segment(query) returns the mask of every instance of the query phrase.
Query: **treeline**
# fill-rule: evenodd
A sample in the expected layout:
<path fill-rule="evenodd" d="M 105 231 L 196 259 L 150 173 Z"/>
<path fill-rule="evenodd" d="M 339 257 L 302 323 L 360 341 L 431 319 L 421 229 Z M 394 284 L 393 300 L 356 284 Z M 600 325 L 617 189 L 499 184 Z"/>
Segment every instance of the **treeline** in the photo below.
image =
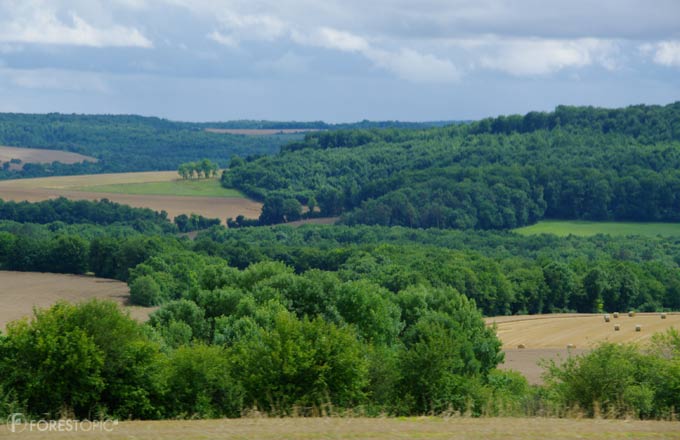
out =
<path fill-rule="evenodd" d="M 208 122 L 196 124 L 201 127 L 208 128 L 231 129 L 304 129 L 329 130 L 352 129 L 389 128 L 397 128 L 420 129 L 424 128 L 445 126 L 454 123 L 462 123 L 464 122 L 444 121 L 410 122 L 406 121 L 372 121 L 366 120 L 350 123 L 339 123 L 331 124 L 321 121 L 309 121 L 305 122 L 295 121 L 277 121 L 255 120 L 234 120 L 236 121 L 216 122 Z"/>
<path fill-rule="evenodd" d="M 176 231 L 170 222 L 165 211 L 157 212 L 147 208 L 134 208 L 127 205 L 120 204 L 104 199 L 97 201 L 89 201 L 83 200 L 73 201 L 62 197 L 33 203 L 28 202 L 0 201 L 0 220 L 7 220 L 24 223 L 46 224 L 56 222 L 60 222 L 68 224 L 80 224 L 87 223 L 99 225 L 108 225 L 116 223 L 130 225 L 150 232 L 156 226 L 156 232 L 172 232 Z"/>
<path fill-rule="evenodd" d="M 46 225 L 40 233 L 31 228 L 0 224 L 0 269 L 81 273 L 92 272 L 98 276 L 133 282 L 128 276 L 139 264 L 151 259 L 172 258 L 177 252 L 188 257 L 163 263 L 143 275 L 159 272 L 154 278 L 153 294 L 140 295 L 136 301 L 143 305 L 159 304 L 169 300 L 186 299 L 187 293 L 196 288 L 211 260 L 203 261 L 202 254 L 235 268 L 246 269 L 252 265 L 270 261 L 281 261 L 299 274 L 317 271 L 332 273 L 343 282 L 364 280 L 396 295 L 415 286 L 452 289 L 472 300 L 485 316 L 561 312 L 609 312 L 633 309 L 641 311 L 680 310 L 680 244 L 659 238 L 561 238 L 546 236 L 525 239 L 511 234 L 491 234 L 462 237 L 455 231 L 449 234 L 434 231 L 413 235 L 406 229 L 363 227 L 356 229 L 327 227 L 279 228 L 272 230 L 261 228 L 230 230 L 218 227 L 192 241 L 169 236 L 149 237 L 119 233 L 112 235 L 102 230 L 97 233 L 79 233 L 77 229 Z M 181 272 L 182 285 L 173 281 L 175 271 Z"/>
<path fill-rule="evenodd" d="M 248 137 L 206 132 L 199 124 L 175 122 L 157 118 L 128 115 L 85 115 L 0 113 L 0 145 L 41 148 L 71 151 L 95 157 L 100 161 L 93 163 L 66 165 L 57 163 L 51 164 L 25 164 L 24 169 L 15 171 L 0 170 L 0 178 L 35 177 L 49 175 L 56 175 L 177 169 L 179 164 L 192 161 L 199 157 L 207 158 L 225 168 L 231 155 L 249 156 L 276 153 L 284 143 L 301 138 L 298 135 L 264 136 Z"/>
<path fill-rule="evenodd" d="M 202 159 L 204 160 L 193 162 L 188 162 L 180 164 L 178 168 L 178 173 L 182 179 L 186 179 L 193 178 L 194 174 L 199 180 L 202 174 L 204 178 L 207 178 L 217 176 L 217 172 L 219 171 L 219 165 L 207 159 Z"/>
<path fill-rule="evenodd" d="M 680 219 L 680 146 L 676 127 L 679 103 L 663 107 L 641 106 L 611 111 L 589 108 L 559 107 L 554 113 L 542 114 L 539 123 L 535 114 L 510 118 L 522 129 L 486 130 L 484 122 L 425 130 L 358 130 L 307 134 L 303 142 L 284 147 L 282 153 L 248 162 L 240 161 L 223 178 L 223 185 L 237 187 L 247 194 L 264 202 L 263 211 L 281 212 L 280 207 L 293 205 L 295 201 L 312 207 L 303 212 L 306 217 L 344 215 L 342 221 L 349 224 L 372 224 L 423 228 L 504 229 L 527 225 L 543 218 L 644 221 L 676 221 Z M 264 215 L 259 221 L 264 224 L 288 220 L 286 215 Z M 644 128 L 630 129 L 634 121 Z"/>

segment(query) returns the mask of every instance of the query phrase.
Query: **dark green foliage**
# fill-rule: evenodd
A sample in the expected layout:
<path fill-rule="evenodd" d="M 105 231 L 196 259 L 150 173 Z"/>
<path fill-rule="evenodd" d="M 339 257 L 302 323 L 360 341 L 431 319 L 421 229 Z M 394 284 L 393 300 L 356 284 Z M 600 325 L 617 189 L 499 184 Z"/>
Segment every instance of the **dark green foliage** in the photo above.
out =
<path fill-rule="evenodd" d="M 177 226 L 180 232 L 184 233 L 199 230 L 207 229 L 213 226 L 220 224 L 220 220 L 215 218 L 213 219 L 195 214 L 188 216 L 185 214 L 180 214 L 174 218 L 174 222 Z"/>
<path fill-rule="evenodd" d="M 237 188 L 263 201 L 272 196 L 316 200 L 323 216 L 344 215 L 342 221 L 348 224 L 374 224 L 392 226 L 474 229 L 505 229 L 530 224 L 541 218 L 652 221 L 679 221 L 680 156 L 676 154 L 680 140 L 678 124 L 680 103 L 663 106 L 639 106 L 618 110 L 559 107 L 552 113 L 530 113 L 525 116 L 501 117 L 472 124 L 422 130 L 358 130 L 309 133 L 303 142 L 287 146 L 279 155 L 265 157 L 243 164 L 225 177 L 225 184 Z M 265 224 L 281 222 L 282 216 L 266 216 L 260 220 Z"/>
<path fill-rule="evenodd" d="M 159 213 L 147 208 L 135 208 L 103 199 L 99 201 L 90 201 L 84 200 L 72 201 L 62 197 L 55 199 L 32 203 L 26 202 L 0 201 L 0 220 L 10 220 L 22 223 L 29 223 L 46 224 L 56 222 L 62 222 L 68 224 L 82 224 L 87 223 L 100 225 L 121 224 L 127 224 L 140 231 L 151 230 L 150 232 L 172 232 L 176 231 L 164 212 Z"/>
<path fill-rule="evenodd" d="M 95 157 L 99 161 L 68 165 L 59 163 L 45 164 L 25 164 L 22 171 L 0 170 L 0 179 L 38 176 L 177 169 L 179 164 L 204 158 L 225 167 L 231 156 L 236 154 L 243 156 L 274 153 L 284 144 L 291 140 L 300 139 L 301 135 L 255 136 L 245 136 L 208 132 L 204 130 L 211 124 L 201 124 L 174 122 L 162 119 L 128 115 L 73 115 L 51 114 L 44 115 L 30 114 L 0 113 L 0 145 L 41 148 L 71 151 Z"/>

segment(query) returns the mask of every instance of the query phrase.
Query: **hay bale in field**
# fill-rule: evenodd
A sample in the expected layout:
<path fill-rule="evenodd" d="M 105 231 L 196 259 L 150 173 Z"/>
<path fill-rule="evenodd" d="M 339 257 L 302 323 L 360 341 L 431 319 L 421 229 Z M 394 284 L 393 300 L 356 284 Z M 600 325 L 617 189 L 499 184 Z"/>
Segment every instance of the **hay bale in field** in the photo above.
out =
<path fill-rule="evenodd" d="M 517 348 L 519 349 L 523 349 L 526 348 L 525 344 L 518 344 Z"/>
<path fill-rule="evenodd" d="M 614 326 L 614 330 L 616 331 L 620 331 L 620 326 L 621 325 L 617 324 Z"/>
<path fill-rule="evenodd" d="M 635 316 L 635 312 L 633 311 L 629 311 L 628 314 L 629 317 L 633 317 Z"/>
<path fill-rule="evenodd" d="M 613 316 L 616 320 L 619 316 L 619 313 L 618 312 L 614 312 L 613 315 Z"/>
<path fill-rule="evenodd" d="M 637 332 L 641 332 L 642 327 L 640 326 L 642 325 L 636 324 L 635 327 L 635 331 Z"/>
<path fill-rule="evenodd" d="M 667 314 L 665 313 L 661 313 L 660 317 L 662 318 L 660 319 L 665 319 L 667 318 Z"/>
<path fill-rule="evenodd" d="M 575 344 L 567 344 L 566 348 L 569 349 L 574 349 L 576 347 Z"/>
<path fill-rule="evenodd" d="M 605 322 L 610 322 L 610 316 L 609 314 L 605 314 L 604 317 Z"/>

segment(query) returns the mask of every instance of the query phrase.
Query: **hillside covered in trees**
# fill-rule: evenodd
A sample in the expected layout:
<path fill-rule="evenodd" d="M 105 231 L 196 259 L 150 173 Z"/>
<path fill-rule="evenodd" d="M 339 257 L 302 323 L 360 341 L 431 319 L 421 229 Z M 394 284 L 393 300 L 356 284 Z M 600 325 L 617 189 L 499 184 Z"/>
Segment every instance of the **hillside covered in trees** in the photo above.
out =
<path fill-rule="evenodd" d="M 524 116 L 502 116 L 468 124 L 418 130 L 345 130 L 309 133 L 304 140 L 286 145 L 280 154 L 249 161 L 233 160 L 231 171 L 224 175 L 223 182 L 265 202 L 261 223 L 277 223 L 287 219 L 284 208 L 292 198 L 301 204 L 319 208 L 311 215 L 342 216 L 342 223 L 418 227 L 500 229 L 523 226 L 544 218 L 567 219 L 649 221 L 680 221 L 680 102 L 665 106 L 634 106 L 619 110 L 561 106 L 551 113 L 531 112 Z"/>

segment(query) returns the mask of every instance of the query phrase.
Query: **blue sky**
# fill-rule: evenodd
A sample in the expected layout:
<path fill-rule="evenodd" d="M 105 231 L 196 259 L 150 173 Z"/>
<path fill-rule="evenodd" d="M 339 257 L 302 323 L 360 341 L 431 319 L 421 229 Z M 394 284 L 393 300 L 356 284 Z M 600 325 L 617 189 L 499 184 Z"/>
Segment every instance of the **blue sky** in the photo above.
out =
<path fill-rule="evenodd" d="M 590 105 L 613 107 L 639 103 L 662 104 L 680 100 L 680 0 L 316 0 L 251 0 L 0 0 L 0 112 L 131 113 L 194 121 L 244 119 L 351 121 L 365 119 L 433 120 L 474 119 L 492 115 L 552 109 L 559 104 Z"/>

